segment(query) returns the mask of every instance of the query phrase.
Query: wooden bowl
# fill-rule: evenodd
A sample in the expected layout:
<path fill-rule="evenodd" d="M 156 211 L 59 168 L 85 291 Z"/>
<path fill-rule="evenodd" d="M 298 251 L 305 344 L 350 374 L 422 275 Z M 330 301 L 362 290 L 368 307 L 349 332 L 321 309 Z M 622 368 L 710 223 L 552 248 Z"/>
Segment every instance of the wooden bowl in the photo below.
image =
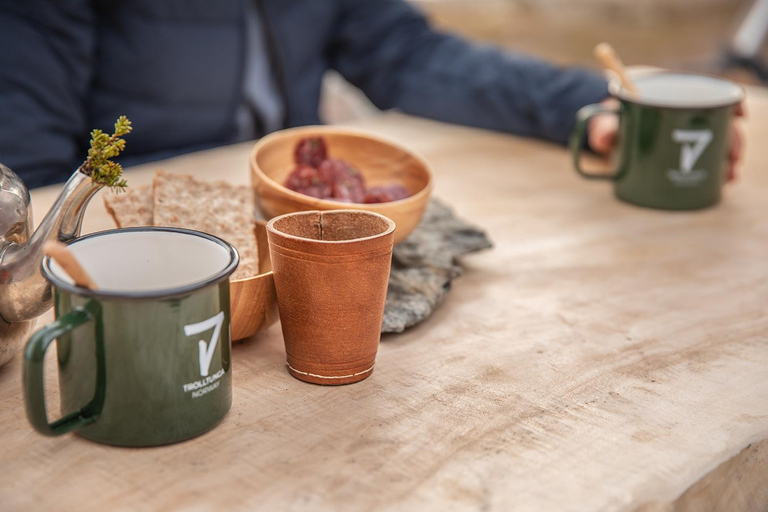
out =
<path fill-rule="evenodd" d="M 252 183 L 256 193 L 256 205 L 267 219 L 277 216 L 298 211 L 352 209 L 369 211 L 382 214 L 396 223 L 395 244 L 403 241 L 418 225 L 427 207 L 432 189 L 432 172 L 428 163 L 421 157 L 393 142 L 355 129 L 326 126 L 309 126 L 278 131 L 264 137 L 257 142 L 252 151 L 250 160 Z M 296 166 L 293 159 L 294 149 L 299 140 L 309 136 L 320 136 L 325 139 L 329 155 L 346 161 L 358 169 L 364 176 L 368 187 L 390 184 L 404 185 L 413 194 L 405 199 L 386 203 L 370 204 L 347 203 L 330 200 L 318 199 L 290 190 L 282 185 L 289 174 Z"/>
<path fill-rule="evenodd" d="M 258 246 L 259 274 L 249 278 L 230 281 L 231 325 L 231 337 L 233 341 L 239 341 L 249 337 L 260 331 L 264 330 L 274 324 L 278 318 L 277 300 L 266 232 L 266 223 L 262 221 L 257 221 L 255 231 Z"/>

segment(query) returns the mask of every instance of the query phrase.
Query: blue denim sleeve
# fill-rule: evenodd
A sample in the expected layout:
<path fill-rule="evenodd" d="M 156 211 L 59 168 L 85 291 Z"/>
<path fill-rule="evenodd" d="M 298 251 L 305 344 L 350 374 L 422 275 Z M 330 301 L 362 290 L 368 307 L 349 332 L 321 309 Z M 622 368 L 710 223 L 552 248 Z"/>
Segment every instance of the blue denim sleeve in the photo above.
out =
<path fill-rule="evenodd" d="M 576 111 L 584 105 L 601 101 L 608 95 L 606 81 L 601 75 L 583 69 L 558 67 L 544 61 L 503 51 L 493 47 L 473 44 L 452 35 L 438 33 L 430 28 L 423 16 L 403 0 L 343 0 L 338 29 L 329 52 L 332 67 L 360 89 L 381 109 L 398 108 L 408 113 L 444 121 L 545 139 L 565 144 L 574 128 Z"/>
<path fill-rule="evenodd" d="M 61 180 L 73 172 L 72 163 L 84 159 L 88 134 L 86 107 L 83 99 L 87 93 L 94 50 L 93 45 L 94 37 L 90 2 L 86 0 L 55 2 L 40 0 L 0 0 L 0 106 L 0 161 L 12 168 L 31 187 Z"/>

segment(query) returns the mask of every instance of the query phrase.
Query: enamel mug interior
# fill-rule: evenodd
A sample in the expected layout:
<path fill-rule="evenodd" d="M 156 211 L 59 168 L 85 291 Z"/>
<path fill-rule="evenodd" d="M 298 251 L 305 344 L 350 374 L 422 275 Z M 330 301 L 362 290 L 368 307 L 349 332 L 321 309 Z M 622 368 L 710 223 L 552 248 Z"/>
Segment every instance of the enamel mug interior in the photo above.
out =
<path fill-rule="evenodd" d="M 218 281 L 232 273 L 238 262 L 238 257 L 234 248 L 222 241 L 207 234 L 188 230 L 153 228 L 130 228 L 97 233 L 79 239 L 69 246 L 70 250 L 96 283 L 98 295 L 135 296 L 151 296 L 183 293 L 191 289 Z M 59 287 L 73 291 L 77 290 L 68 274 L 54 261 L 46 259 L 44 264 L 49 278 Z"/>
<path fill-rule="evenodd" d="M 610 92 L 615 96 L 621 99 L 645 105 L 672 108 L 717 108 L 736 104 L 742 101 L 745 95 L 743 88 L 737 84 L 728 80 L 701 74 L 657 71 L 632 74 L 632 79 L 638 91 L 637 95 L 630 93 L 624 89 L 618 79 L 612 80 L 609 86 Z"/>

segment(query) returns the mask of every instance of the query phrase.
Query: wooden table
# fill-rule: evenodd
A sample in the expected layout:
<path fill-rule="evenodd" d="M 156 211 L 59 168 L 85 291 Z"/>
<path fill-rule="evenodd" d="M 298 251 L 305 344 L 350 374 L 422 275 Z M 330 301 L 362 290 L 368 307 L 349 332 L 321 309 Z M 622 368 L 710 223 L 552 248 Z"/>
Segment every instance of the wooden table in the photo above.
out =
<path fill-rule="evenodd" d="M 401 141 L 426 156 L 437 170 L 436 195 L 452 203 L 459 214 L 487 228 L 497 247 L 465 259 L 466 271 L 436 314 L 420 327 L 383 339 L 375 373 L 362 383 L 338 388 L 308 385 L 286 373 L 281 332 L 277 326 L 234 349 L 235 396 L 231 413 L 217 429 L 190 442 L 155 449 L 118 449 L 95 444 L 71 435 L 47 439 L 35 433 L 25 419 L 20 380 L 20 356 L 0 371 L 0 509 L 101 511 L 118 509 L 411 510 L 670 510 L 670 503 L 687 490 L 678 507 L 714 500 L 706 509 L 738 510 L 748 503 L 760 511 L 768 507 L 766 443 L 748 445 L 768 437 L 768 150 L 768 94 L 753 89 L 750 93 L 746 160 L 738 183 L 729 187 L 722 205 L 705 211 L 672 213 L 639 208 L 615 201 L 607 185 L 582 180 L 572 170 L 566 150 L 545 143 L 389 114 L 358 122 L 359 126 Z M 247 143 L 129 169 L 130 184 L 148 183 L 156 168 L 248 183 Z M 98 197 L 89 208 L 84 231 L 113 227 Z M 39 217 L 58 191 L 55 186 L 32 193 Z M 55 389 L 55 370 L 50 366 L 48 389 Z M 740 455 L 705 478 L 708 473 L 741 451 Z"/>

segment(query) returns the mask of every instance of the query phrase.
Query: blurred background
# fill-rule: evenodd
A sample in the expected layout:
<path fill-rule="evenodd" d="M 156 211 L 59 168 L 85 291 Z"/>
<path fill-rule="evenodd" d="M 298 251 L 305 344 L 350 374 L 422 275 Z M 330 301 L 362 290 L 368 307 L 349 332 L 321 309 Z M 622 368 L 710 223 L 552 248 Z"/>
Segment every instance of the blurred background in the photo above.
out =
<path fill-rule="evenodd" d="M 763 50 L 763 40 L 768 29 L 768 0 L 411 0 L 413 4 L 426 13 L 435 27 L 461 35 L 476 41 L 497 45 L 510 50 L 540 56 L 561 64 L 573 64 L 599 69 L 591 51 L 598 42 L 605 41 L 611 42 L 627 65 L 647 65 L 717 74 L 745 83 L 757 84 L 766 79 L 759 64 L 768 53 Z M 354 88 L 336 74 L 327 76 L 321 109 L 324 122 L 342 122 L 371 115 L 376 109 Z"/>

